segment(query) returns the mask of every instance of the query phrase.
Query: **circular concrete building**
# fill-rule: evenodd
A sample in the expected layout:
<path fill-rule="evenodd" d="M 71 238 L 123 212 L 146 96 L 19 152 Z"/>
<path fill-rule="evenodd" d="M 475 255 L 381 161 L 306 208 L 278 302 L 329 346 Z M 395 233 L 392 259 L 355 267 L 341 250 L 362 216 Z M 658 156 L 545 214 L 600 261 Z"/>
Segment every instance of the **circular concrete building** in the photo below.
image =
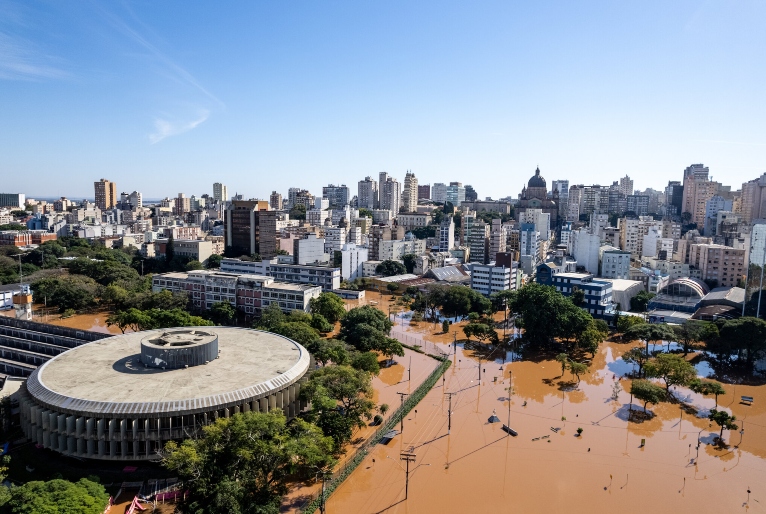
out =
<path fill-rule="evenodd" d="M 298 399 L 300 384 L 311 364 L 307 349 L 287 338 L 263 331 L 226 327 L 184 327 L 124 334 L 92 342 L 68 351 L 48 361 L 33 372 L 20 392 L 21 425 L 27 437 L 37 443 L 66 455 L 96 459 L 127 460 L 154 459 L 167 441 L 194 437 L 206 423 L 241 412 L 282 409 L 289 418 L 295 416 L 303 406 Z"/>

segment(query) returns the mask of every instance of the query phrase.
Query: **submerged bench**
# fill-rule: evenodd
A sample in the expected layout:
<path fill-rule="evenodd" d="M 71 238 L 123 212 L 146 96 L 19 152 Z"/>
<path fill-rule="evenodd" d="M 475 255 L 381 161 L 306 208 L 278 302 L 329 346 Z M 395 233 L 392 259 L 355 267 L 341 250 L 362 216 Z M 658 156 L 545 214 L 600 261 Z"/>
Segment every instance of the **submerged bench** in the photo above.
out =
<path fill-rule="evenodd" d="M 749 405 L 752 405 L 754 398 L 751 396 L 741 396 L 741 403 L 745 403 Z"/>

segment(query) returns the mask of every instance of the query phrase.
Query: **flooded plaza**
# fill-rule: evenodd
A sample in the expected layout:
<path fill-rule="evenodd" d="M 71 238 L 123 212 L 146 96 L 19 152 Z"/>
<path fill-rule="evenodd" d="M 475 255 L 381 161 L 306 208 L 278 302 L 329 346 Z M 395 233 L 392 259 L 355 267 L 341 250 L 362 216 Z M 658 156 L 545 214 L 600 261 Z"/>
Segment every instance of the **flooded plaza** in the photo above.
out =
<path fill-rule="evenodd" d="M 441 326 L 423 322 L 413 325 L 398 316 L 395 331 L 448 351 L 453 365 L 430 392 L 404 420 L 404 432 L 385 445 L 376 445 L 364 461 L 327 501 L 327 511 L 341 513 L 522 512 L 729 512 L 766 510 L 766 386 L 724 384 L 727 393 L 718 398 L 718 407 L 735 415 L 740 431 L 723 431 L 727 447 L 712 444 L 720 429 L 706 418 L 716 401 L 683 388 L 673 388 L 674 394 L 685 402 L 648 405 L 655 416 L 641 423 L 628 421 L 630 380 L 624 377 L 633 367 L 621 359 L 622 354 L 637 344 L 603 343 L 579 382 L 555 360 L 541 359 L 508 361 L 515 355 L 476 344 L 465 345 L 460 323 L 453 325 L 449 334 L 441 334 Z M 399 459 L 402 452 L 416 455 L 410 466 L 408 498 L 405 502 L 405 462 Z M 387 312 L 389 298 L 370 295 L 368 299 Z M 699 376 L 708 376 L 712 370 L 705 360 L 696 364 Z M 512 438 L 501 429 L 505 422 L 519 434 Z M 740 403 L 741 396 L 753 396 L 752 406 Z M 451 428 L 448 432 L 450 398 L 452 402 Z M 634 400 L 633 409 L 642 410 L 642 403 Z M 494 413 L 501 422 L 487 422 Z"/>

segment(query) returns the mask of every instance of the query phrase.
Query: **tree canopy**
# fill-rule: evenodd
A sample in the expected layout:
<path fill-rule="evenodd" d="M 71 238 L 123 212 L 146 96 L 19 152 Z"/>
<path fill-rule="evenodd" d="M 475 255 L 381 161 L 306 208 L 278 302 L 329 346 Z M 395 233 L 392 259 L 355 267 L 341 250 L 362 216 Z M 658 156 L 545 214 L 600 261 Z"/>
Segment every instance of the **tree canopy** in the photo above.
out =
<path fill-rule="evenodd" d="M 405 274 L 407 271 L 404 265 L 400 262 L 392 260 L 386 260 L 378 264 L 375 271 L 385 277 Z"/>
<path fill-rule="evenodd" d="M 647 376 L 661 379 L 665 384 L 667 393 L 670 394 L 670 387 L 676 385 L 689 385 L 696 377 L 696 370 L 684 357 L 676 354 L 662 353 L 645 364 L 644 369 Z"/>
<path fill-rule="evenodd" d="M 278 514 L 281 497 L 287 492 L 288 483 L 295 479 L 307 479 L 318 468 L 326 468 L 335 463 L 332 457 L 333 442 L 319 428 L 300 419 L 294 419 L 289 424 L 281 411 L 275 410 L 268 413 L 249 412 L 219 419 L 203 428 L 202 436 L 196 439 L 187 439 L 180 444 L 168 442 L 163 453 L 163 465 L 178 475 L 188 493 L 181 507 L 184 512 L 200 514 Z"/>
<path fill-rule="evenodd" d="M 657 404 L 666 399 L 666 391 L 661 387 L 647 380 L 640 379 L 632 381 L 630 394 L 640 401 L 644 402 L 644 412 L 646 412 L 646 407 L 648 403 Z"/>
<path fill-rule="evenodd" d="M 7 504 L 13 514 L 75 513 L 82 514 L 102 514 L 107 505 L 110 496 L 101 484 L 85 479 L 74 482 L 58 479 L 47 481 L 31 481 L 17 487 L 12 487 L 10 491 L 10 498 Z"/>
<path fill-rule="evenodd" d="M 345 305 L 342 299 L 339 295 L 329 292 L 322 292 L 318 297 L 310 300 L 310 310 L 312 314 L 319 314 L 325 318 L 329 323 L 333 324 L 339 321 L 346 314 Z"/>

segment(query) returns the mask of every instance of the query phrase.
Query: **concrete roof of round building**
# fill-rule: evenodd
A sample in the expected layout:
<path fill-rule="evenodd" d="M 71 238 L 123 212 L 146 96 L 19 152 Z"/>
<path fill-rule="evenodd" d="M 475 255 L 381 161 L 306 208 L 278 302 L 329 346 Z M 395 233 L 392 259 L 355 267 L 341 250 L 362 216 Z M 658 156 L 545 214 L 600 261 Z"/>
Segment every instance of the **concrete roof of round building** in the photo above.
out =
<path fill-rule="evenodd" d="M 174 330 L 166 329 L 124 334 L 92 342 L 65 352 L 42 365 L 29 377 L 26 386 L 29 393 L 39 402 L 57 411 L 118 416 L 136 415 L 150 417 L 159 413 L 188 414 L 239 404 L 254 398 L 265 396 L 299 380 L 309 368 L 310 357 L 306 349 L 288 338 L 267 332 L 230 327 L 197 327 L 204 331 L 217 333 L 220 357 L 207 364 L 181 369 L 166 370 L 146 367 L 140 362 L 141 340 L 148 336 Z"/>

